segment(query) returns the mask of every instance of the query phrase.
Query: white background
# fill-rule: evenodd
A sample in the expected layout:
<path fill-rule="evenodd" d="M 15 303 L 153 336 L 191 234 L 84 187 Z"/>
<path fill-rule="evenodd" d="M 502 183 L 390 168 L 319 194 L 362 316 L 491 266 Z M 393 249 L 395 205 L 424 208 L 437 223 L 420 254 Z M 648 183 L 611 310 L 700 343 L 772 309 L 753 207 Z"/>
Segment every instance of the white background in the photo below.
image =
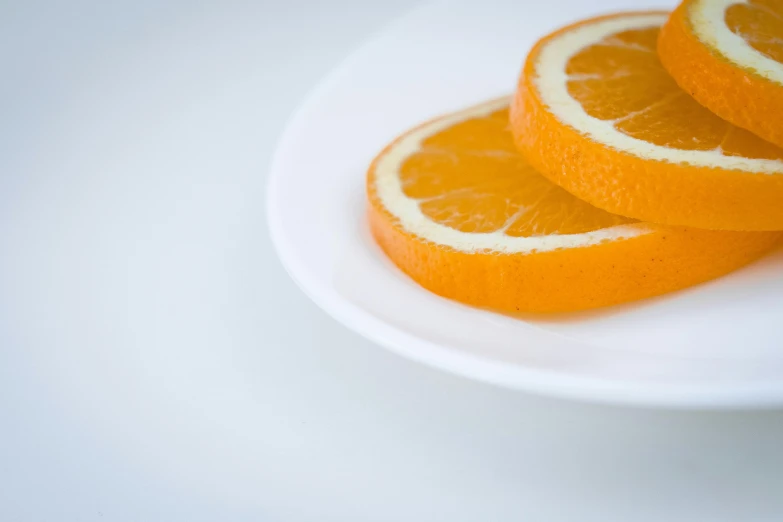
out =
<path fill-rule="evenodd" d="M 271 249 L 264 220 L 264 188 L 269 159 L 286 119 L 313 84 L 355 46 L 416 2 L 300 2 L 35 2 L 0 5 L 0 168 L 0 521 L 232 521 L 237 520 L 434 521 L 780 521 L 783 517 L 783 412 L 708 413 L 637 410 L 576 404 L 503 391 L 415 365 L 362 340 L 318 311 L 290 282 Z M 555 1 L 530 8 L 557 8 Z"/>

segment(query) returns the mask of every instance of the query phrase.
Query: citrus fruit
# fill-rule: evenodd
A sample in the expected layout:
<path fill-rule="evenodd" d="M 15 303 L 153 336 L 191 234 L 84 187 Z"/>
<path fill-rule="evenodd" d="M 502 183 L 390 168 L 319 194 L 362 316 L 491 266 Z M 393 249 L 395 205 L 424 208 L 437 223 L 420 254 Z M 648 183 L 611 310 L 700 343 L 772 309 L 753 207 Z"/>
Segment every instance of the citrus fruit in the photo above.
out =
<path fill-rule="evenodd" d="M 551 312 L 585 309 L 653 296 L 706 281 L 748 263 L 772 247 L 781 234 L 769 232 L 735 232 L 698 230 L 641 223 L 606 212 L 583 202 L 537 173 L 516 150 L 508 123 L 508 98 L 486 103 L 430 121 L 400 136 L 383 150 L 371 164 L 367 177 L 370 228 L 377 242 L 393 262 L 419 284 L 437 294 L 473 305 L 506 311 Z"/>
<path fill-rule="evenodd" d="M 537 43 L 527 58 L 510 114 L 516 144 L 534 168 L 581 199 L 613 213 L 657 223 L 729 230 L 783 230 L 783 150 L 716 116 L 679 87 L 662 66 L 655 50 L 660 28 L 668 16 L 661 12 L 618 14 L 586 20 L 553 33 Z"/>
<path fill-rule="evenodd" d="M 685 0 L 672 14 L 662 29 L 658 44 L 659 55 L 664 66 L 682 88 L 688 92 L 700 103 L 721 117 L 779 146 L 783 146 L 783 48 L 783 0 Z"/>

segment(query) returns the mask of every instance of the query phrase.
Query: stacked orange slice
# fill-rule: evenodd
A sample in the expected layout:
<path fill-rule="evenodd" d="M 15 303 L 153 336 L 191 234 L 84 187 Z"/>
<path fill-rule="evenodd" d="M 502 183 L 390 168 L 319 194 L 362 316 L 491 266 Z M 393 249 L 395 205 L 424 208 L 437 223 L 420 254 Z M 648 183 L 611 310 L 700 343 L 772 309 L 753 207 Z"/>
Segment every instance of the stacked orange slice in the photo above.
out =
<path fill-rule="evenodd" d="M 656 52 L 660 30 L 668 17 L 663 13 L 627 13 L 584 21 L 546 36 L 530 52 L 509 110 L 509 100 L 495 100 L 432 120 L 401 135 L 375 158 L 366 177 L 372 235 L 391 260 L 417 282 L 434 293 L 472 305 L 505 311 L 558 312 L 606 306 L 670 292 L 718 277 L 755 260 L 777 244 L 783 228 L 783 206 L 776 203 L 783 194 L 783 150 L 711 113 L 680 88 L 661 63 Z"/>
<path fill-rule="evenodd" d="M 659 223 L 729 230 L 783 230 L 783 150 L 710 112 L 679 87 L 660 62 L 656 49 L 660 28 L 667 19 L 665 13 L 625 13 L 581 22 L 556 32 L 540 41 L 529 54 L 519 85 L 511 117 L 517 145 L 533 166 L 548 178 L 584 200 L 611 212 Z"/>
<path fill-rule="evenodd" d="M 720 117 L 769 141 L 783 147 L 783 91 L 783 2 L 776 0 L 687 0 L 678 7 L 663 27 L 658 43 L 658 53 L 663 64 L 677 83 L 700 103 Z"/>

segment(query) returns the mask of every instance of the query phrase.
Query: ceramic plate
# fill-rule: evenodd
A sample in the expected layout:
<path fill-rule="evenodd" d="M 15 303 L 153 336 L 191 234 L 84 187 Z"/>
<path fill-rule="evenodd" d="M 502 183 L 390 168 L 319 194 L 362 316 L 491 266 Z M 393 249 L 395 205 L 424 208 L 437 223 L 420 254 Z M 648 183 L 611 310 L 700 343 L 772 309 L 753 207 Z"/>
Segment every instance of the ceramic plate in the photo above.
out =
<path fill-rule="evenodd" d="M 509 317 L 463 306 L 431 294 L 417 286 L 387 260 L 373 242 L 365 223 L 364 175 L 369 161 L 393 137 L 425 119 L 511 92 L 527 49 L 542 35 L 577 18 L 598 14 L 591 2 L 563 1 L 563 8 L 540 14 L 526 2 L 440 2 L 423 6 L 392 25 L 352 55 L 316 87 L 291 120 L 281 140 L 272 167 L 268 195 L 269 220 L 272 236 L 284 265 L 303 290 L 327 312 L 353 330 L 404 356 L 463 376 L 508 387 L 585 400 L 676 407 L 767 407 L 783 405 L 783 254 L 777 253 L 725 278 L 692 289 L 638 303 L 586 313 L 548 317 Z M 632 1 L 606 1 L 602 12 L 643 7 Z"/>

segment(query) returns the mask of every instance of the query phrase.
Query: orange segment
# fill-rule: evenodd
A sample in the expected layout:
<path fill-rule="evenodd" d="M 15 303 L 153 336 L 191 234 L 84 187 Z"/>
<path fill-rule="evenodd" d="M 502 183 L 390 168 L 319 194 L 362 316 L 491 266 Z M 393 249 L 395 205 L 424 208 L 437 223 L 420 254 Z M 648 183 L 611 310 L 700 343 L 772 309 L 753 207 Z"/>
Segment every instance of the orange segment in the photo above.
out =
<path fill-rule="evenodd" d="M 778 0 L 685 0 L 671 15 L 663 28 L 658 44 L 658 50 L 662 63 L 678 84 L 701 104 L 720 117 L 773 143 L 783 147 L 783 128 L 779 116 L 783 110 L 783 3 Z"/>
<path fill-rule="evenodd" d="M 783 150 L 718 117 L 683 91 L 662 66 L 656 51 L 661 25 L 667 20 L 664 13 L 647 13 L 626 13 L 582 21 L 543 38 L 531 51 L 521 75 L 511 117 L 516 144 L 534 168 L 576 196 L 609 212 L 656 223 L 728 230 L 783 230 Z"/>
<path fill-rule="evenodd" d="M 767 1 L 752 0 L 747 3 L 736 3 L 728 6 L 725 11 L 724 23 L 732 32 L 739 36 L 753 48 L 773 60 L 783 63 L 783 3 L 777 1 L 773 2 Z"/>
<path fill-rule="evenodd" d="M 489 114 L 467 119 L 424 139 L 420 149 L 410 155 L 401 166 L 399 174 L 405 196 L 418 200 L 421 211 L 432 221 L 463 232 L 486 233 L 501 231 L 510 236 L 524 237 L 539 235 L 580 233 L 630 222 L 634 220 L 607 213 L 584 202 L 544 179 L 525 162 L 516 151 L 511 134 L 508 129 L 508 108 L 504 108 Z"/>
<path fill-rule="evenodd" d="M 375 239 L 392 261 L 422 286 L 440 295 L 473 305 L 508 311 L 551 312 L 586 309 L 639 299 L 682 288 L 720 276 L 759 257 L 776 243 L 781 234 L 704 231 L 645 224 L 601 210 L 580 200 L 537 173 L 516 151 L 509 127 L 507 100 L 496 100 L 434 120 L 405 133 L 383 150 L 371 165 L 367 178 L 370 224 Z"/>

